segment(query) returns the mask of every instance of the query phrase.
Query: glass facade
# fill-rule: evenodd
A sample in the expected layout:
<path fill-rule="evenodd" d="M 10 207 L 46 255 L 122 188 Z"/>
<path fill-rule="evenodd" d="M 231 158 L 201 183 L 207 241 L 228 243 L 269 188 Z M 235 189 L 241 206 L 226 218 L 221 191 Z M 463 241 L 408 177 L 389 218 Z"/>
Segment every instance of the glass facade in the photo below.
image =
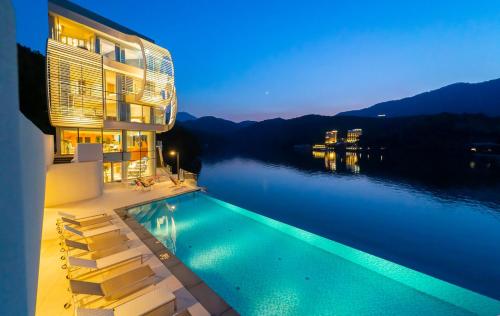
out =
<path fill-rule="evenodd" d="M 102 143 L 102 131 L 98 129 L 85 129 L 79 128 L 78 131 L 78 143 Z"/>
<path fill-rule="evenodd" d="M 104 162 L 103 165 L 103 178 L 105 183 L 107 183 L 121 181 L 122 177 L 122 162 Z"/>
<path fill-rule="evenodd" d="M 151 122 L 151 107 L 147 106 L 144 106 L 136 104 L 129 104 L 130 117 L 129 121 L 131 122 L 140 123 L 150 124 Z"/>
<path fill-rule="evenodd" d="M 103 151 L 104 153 L 117 152 L 122 152 L 122 132 L 118 130 L 119 131 L 112 131 L 104 130 L 103 133 Z"/>
<path fill-rule="evenodd" d="M 105 114 L 106 120 L 111 120 L 115 121 L 119 119 L 118 113 L 117 102 L 116 78 L 116 73 L 111 71 L 105 71 L 105 85 L 106 89 L 105 94 L 106 98 L 105 102 Z"/>
<path fill-rule="evenodd" d="M 111 162 L 104 162 L 103 165 L 103 178 L 105 183 L 113 182 L 112 181 L 112 166 Z"/>
<path fill-rule="evenodd" d="M 105 57 L 106 57 L 112 60 L 115 60 L 115 44 L 103 38 L 99 38 L 100 48 L 100 49 L 99 53 Z"/>
<path fill-rule="evenodd" d="M 155 155 L 154 132 L 132 131 L 127 131 L 127 150 L 130 154 L 130 160 L 127 165 L 127 179 L 154 175 Z"/>
<path fill-rule="evenodd" d="M 103 153 L 122 152 L 122 131 L 118 130 L 114 131 L 110 130 L 90 129 L 76 128 L 60 128 L 60 148 L 63 155 L 75 153 L 75 149 L 78 143 L 99 143 L 103 144 Z"/>
<path fill-rule="evenodd" d="M 64 128 L 60 130 L 61 144 L 61 154 L 65 155 L 74 154 L 75 149 L 78 142 L 78 132 L 77 128 Z"/>
<path fill-rule="evenodd" d="M 154 124 L 165 124 L 165 113 L 163 109 L 159 108 L 154 108 Z"/>
<path fill-rule="evenodd" d="M 59 132 L 60 138 L 61 154 L 74 154 L 77 143 L 102 143 L 103 147 L 103 153 L 122 153 L 124 150 L 130 154 L 130 161 L 123 161 L 111 162 L 107 161 L 103 162 L 103 174 L 104 182 L 111 182 L 120 181 L 123 179 L 133 179 L 139 177 L 153 176 L 155 173 L 155 132 L 147 131 L 132 131 L 110 130 L 75 128 L 61 128 Z M 126 149 L 123 139 L 126 136 Z"/>

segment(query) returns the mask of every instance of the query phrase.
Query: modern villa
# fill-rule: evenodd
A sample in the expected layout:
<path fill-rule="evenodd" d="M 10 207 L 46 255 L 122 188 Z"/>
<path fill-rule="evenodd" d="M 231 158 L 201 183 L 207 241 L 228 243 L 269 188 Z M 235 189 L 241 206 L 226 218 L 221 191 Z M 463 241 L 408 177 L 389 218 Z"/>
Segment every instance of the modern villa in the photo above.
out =
<path fill-rule="evenodd" d="M 1 155 L 0 194 L 2 213 L 0 240 L 2 247 L 0 294 L 0 315 L 134 316 L 333 315 L 495 315 L 500 313 L 500 300 L 457 282 L 352 246 L 294 223 L 285 223 L 273 215 L 248 210 L 216 198 L 197 183 L 197 177 L 180 177 L 179 151 L 171 151 L 177 159 L 177 176 L 164 166 L 157 134 L 171 131 L 176 121 L 177 101 L 172 55 L 152 39 L 66 0 L 48 0 L 48 36 L 46 48 L 46 83 L 49 119 L 56 133 L 48 136 L 20 111 L 18 68 L 15 15 L 11 0 L 0 0 L 0 97 L 2 101 L 1 126 L 10 133 L 0 136 Z M 270 209 L 287 198 L 308 215 L 325 222 L 324 229 L 328 230 L 327 213 L 316 212 L 319 208 L 303 203 L 303 190 L 311 179 L 310 175 L 284 179 L 279 172 L 272 177 L 288 186 L 292 181 L 301 186 L 295 197 L 286 190 L 275 190 L 260 172 L 251 183 L 264 187 Z M 313 157 L 324 159 L 325 167 L 332 171 L 347 169 L 359 174 L 358 152 L 337 153 L 330 150 L 337 143 L 337 129 L 326 133 L 325 144 L 314 145 Z M 348 191 L 339 190 L 342 186 L 309 186 L 322 193 L 357 195 L 363 188 L 349 178 Z M 231 187 L 236 176 L 225 179 L 220 172 L 203 174 Z M 348 131 L 347 143 L 355 145 L 363 131 L 357 129 Z M 327 212 L 335 208 L 341 215 L 352 211 L 328 200 Z M 258 191 L 236 189 L 254 199 Z M 339 222 L 338 226 L 357 234 L 364 230 L 350 228 Z M 228 170 L 243 169 L 238 162 Z M 372 224 L 385 230 L 383 221 Z M 366 177 L 357 177 L 360 181 L 371 182 Z M 381 206 L 375 202 L 371 211 Z M 373 223 L 363 216 L 366 225 Z"/>
<path fill-rule="evenodd" d="M 171 56 L 168 50 L 157 45 L 149 38 L 65 0 L 49 0 L 49 38 L 47 42 L 47 80 L 50 121 L 56 129 L 56 158 L 60 161 L 68 161 L 72 159 L 78 144 L 96 143 L 102 144 L 103 154 L 103 182 L 119 181 L 155 175 L 156 165 L 156 133 L 165 132 L 173 127 L 177 110 L 177 100 L 174 79 L 174 70 Z"/>

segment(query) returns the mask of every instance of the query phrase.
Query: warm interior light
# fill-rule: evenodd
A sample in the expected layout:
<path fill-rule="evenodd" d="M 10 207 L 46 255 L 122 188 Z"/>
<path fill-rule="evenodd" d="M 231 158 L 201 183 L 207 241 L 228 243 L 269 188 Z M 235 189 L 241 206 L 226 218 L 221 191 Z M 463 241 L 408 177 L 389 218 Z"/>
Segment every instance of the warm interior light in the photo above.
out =
<path fill-rule="evenodd" d="M 177 153 L 176 152 L 172 150 L 171 152 L 170 150 L 170 155 L 173 156 Z"/>

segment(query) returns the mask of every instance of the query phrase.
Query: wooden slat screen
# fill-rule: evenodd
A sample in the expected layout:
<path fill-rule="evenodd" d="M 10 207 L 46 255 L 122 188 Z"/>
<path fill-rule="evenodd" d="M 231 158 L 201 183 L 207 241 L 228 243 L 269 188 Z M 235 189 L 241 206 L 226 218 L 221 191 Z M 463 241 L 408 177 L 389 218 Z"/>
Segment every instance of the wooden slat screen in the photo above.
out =
<path fill-rule="evenodd" d="M 71 46 L 49 39 L 47 43 L 47 79 L 49 102 L 48 101 L 51 124 L 54 126 L 103 128 L 103 108 L 104 104 L 103 85 L 103 68 L 101 56 L 81 48 Z"/>
<path fill-rule="evenodd" d="M 145 40 L 140 39 L 144 50 L 145 58 L 145 68 L 144 89 L 141 97 L 141 101 L 155 105 L 164 107 L 170 104 L 171 101 L 174 94 L 174 71 L 172 59 L 169 51 Z"/>

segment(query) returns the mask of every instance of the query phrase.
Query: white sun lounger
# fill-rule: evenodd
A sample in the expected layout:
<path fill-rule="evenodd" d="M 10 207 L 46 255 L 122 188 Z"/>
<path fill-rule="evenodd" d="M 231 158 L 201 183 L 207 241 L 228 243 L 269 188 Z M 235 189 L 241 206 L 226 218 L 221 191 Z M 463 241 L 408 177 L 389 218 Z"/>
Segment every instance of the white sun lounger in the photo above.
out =
<path fill-rule="evenodd" d="M 113 224 L 109 225 L 108 225 L 96 228 L 89 229 L 83 230 L 85 229 L 81 229 L 68 225 L 64 225 L 64 229 L 67 231 L 79 236 L 86 238 L 91 237 L 93 237 L 111 232 L 115 232 L 113 231 L 119 232 L 120 228 L 117 226 Z"/>
<path fill-rule="evenodd" d="M 58 214 L 62 217 L 64 217 L 72 219 L 84 219 L 94 217 L 107 215 L 106 212 L 102 211 L 82 211 L 83 214 L 78 214 L 78 215 L 73 212 L 69 212 L 59 211 Z"/>
<path fill-rule="evenodd" d="M 93 259 L 88 257 L 91 253 L 84 254 L 84 256 L 72 256 L 68 257 L 68 262 L 70 266 L 86 268 L 93 269 L 104 269 L 117 264 L 123 263 L 127 261 L 137 259 L 141 259 L 142 264 L 142 253 L 135 249 L 128 249 L 97 259 Z"/>
<path fill-rule="evenodd" d="M 169 316 L 175 314 L 175 295 L 167 288 L 163 286 L 161 287 L 156 287 L 151 291 L 145 294 L 113 308 L 84 308 L 76 307 L 76 316 L 131 316 L 151 314 L 158 315 L 165 315 Z"/>
<path fill-rule="evenodd" d="M 112 219 L 111 215 L 103 214 L 97 216 L 82 218 L 75 219 L 66 217 L 61 217 L 61 220 L 66 223 L 69 224 L 79 227 L 85 227 L 102 224 L 111 223 Z"/>
<path fill-rule="evenodd" d="M 155 274 L 149 265 L 140 265 L 140 266 L 114 276 L 108 278 L 102 281 L 92 281 L 88 279 L 74 279 L 70 280 L 70 290 L 75 295 L 80 295 L 78 294 L 101 296 L 108 301 L 115 300 L 119 300 L 147 287 L 155 284 Z"/>
<path fill-rule="evenodd" d="M 129 240 L 126 235 L 118 234 L 108 234 L 111 236 L 104 235 L 95 237 L 85 238 L 81 238 L 75 239 L 65 238 L 65 243 L 68 248 L 78 249 L 89 252 L 94 251 L 104 250 L 118 247 L 122 245 L 126 245 Z"/>

